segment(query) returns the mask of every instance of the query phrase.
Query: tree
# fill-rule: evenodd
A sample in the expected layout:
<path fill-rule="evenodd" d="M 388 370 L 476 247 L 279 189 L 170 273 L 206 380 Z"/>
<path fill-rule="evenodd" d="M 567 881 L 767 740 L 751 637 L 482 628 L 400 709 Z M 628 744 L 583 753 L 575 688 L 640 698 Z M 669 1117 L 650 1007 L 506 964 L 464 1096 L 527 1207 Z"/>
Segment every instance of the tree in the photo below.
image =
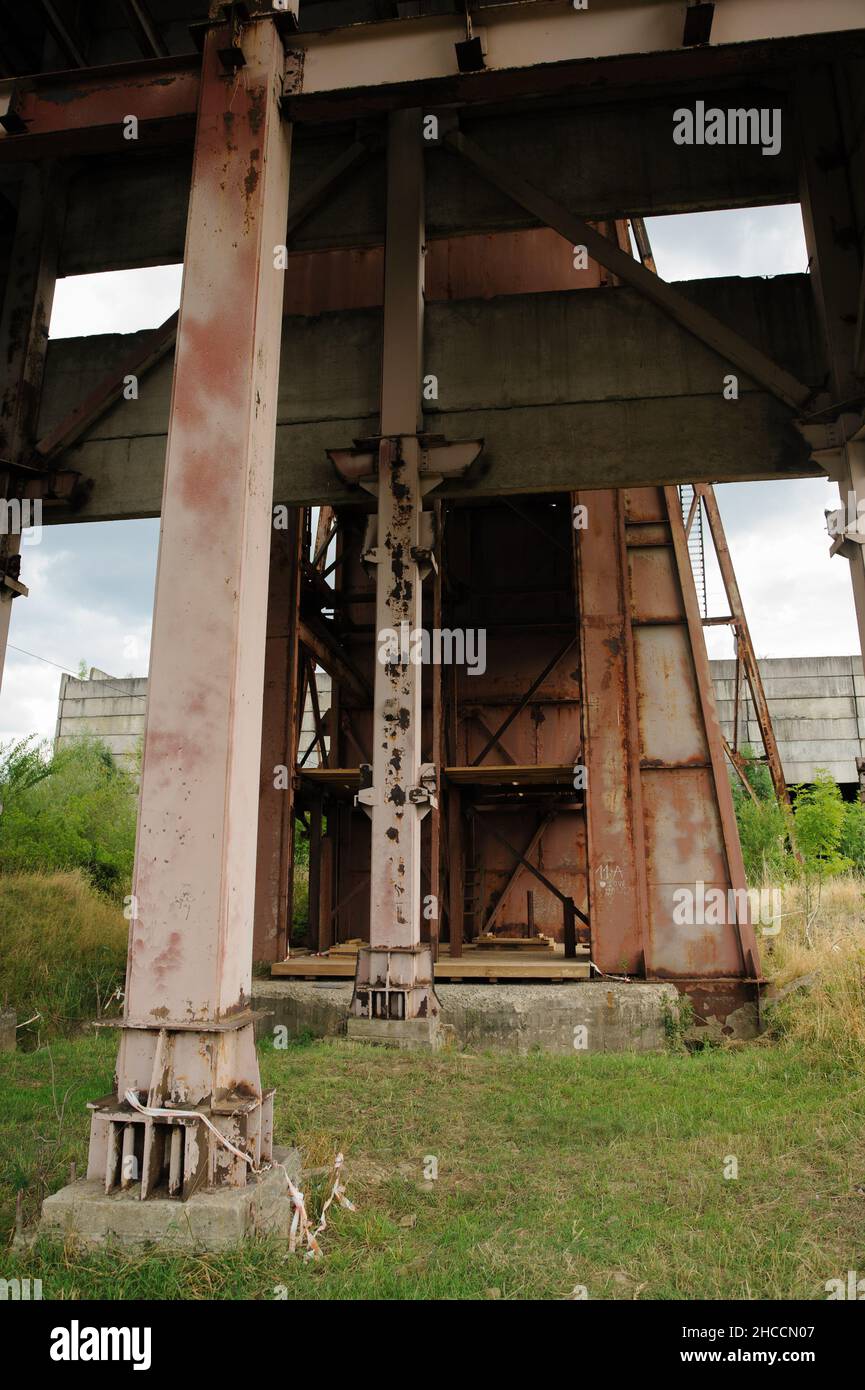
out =
<path fill-rule="evenodd" d="M 137 807 L 137 787 L 133 776 L 117 765 L 108 746 L 96 738 L 73 739 L 54 748 L 47 741 L 40 743 L 33 737 L 0 747 L 0 872 L 50 871 L 80 867 L 99 890 L 119 898 L 129 891 L 133 861 Z"/>

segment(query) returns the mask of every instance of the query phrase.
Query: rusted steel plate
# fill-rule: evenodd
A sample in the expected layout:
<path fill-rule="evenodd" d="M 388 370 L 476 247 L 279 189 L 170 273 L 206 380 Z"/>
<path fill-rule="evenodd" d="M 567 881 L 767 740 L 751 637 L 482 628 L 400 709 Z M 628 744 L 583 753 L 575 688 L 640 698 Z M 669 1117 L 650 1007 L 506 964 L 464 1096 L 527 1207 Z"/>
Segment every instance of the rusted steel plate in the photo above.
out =
<path fill-rule="evenodd" d="M 697 694 L 694 668 L 687 628 L 682 625 L 658 626 L 637 627 L 634 636 L 641 762 L 660 765 L 705 764 L 708 759 L 708 747 Z"/>

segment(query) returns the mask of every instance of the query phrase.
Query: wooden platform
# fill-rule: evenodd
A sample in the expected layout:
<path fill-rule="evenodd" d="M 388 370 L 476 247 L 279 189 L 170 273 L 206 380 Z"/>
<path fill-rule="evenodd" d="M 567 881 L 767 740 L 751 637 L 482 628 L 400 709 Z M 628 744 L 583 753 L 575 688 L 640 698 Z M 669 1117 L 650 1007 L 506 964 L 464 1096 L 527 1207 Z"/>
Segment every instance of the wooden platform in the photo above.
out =
<path fill-rule="evenodd" d="M 537 981 L 586 980 L 590 975 L 588 949 L 579 947 L 577 960 L 566 960 L 561 946 L 540 951 L 482 948 L 467 944 L 461 957 L 451 959 L 445 945 L 435 966 L 435 979 L 440 982 L 473 980 L 484 981 Z M 353 979 L 355 972 L 355 955 L 344 951 L 332 956 L 296 951 L 285 961 L 275 963 L 271 968 L 272 978 L 285 977 L 304 979 Z"/>
<path fill-rule="evenodd" d="M 484 765 L 477 766 L 447 766 L 443 769 L 445 780 L 455 785 L 468 786 L 565 788 L 573 786 L 574 770 L 572 765 Z M 299 775 L 302 782 L 334 794 L 354 793 L 360 787 L 360 768 L 318 767 L 300 767 Z"/>

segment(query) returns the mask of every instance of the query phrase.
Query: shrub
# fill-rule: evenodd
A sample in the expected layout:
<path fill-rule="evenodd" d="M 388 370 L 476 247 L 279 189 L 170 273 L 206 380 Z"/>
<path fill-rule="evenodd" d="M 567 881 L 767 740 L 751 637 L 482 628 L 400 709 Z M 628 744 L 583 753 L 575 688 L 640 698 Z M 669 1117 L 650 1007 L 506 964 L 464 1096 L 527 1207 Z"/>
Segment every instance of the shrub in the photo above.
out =
<path fill-rule="evenodd" d="M 857 874 L 865 875 L 865 804 L 856 800 L 856 802 L 845 804 L 845 814 L 839 847 L 842 855 L 852 863 Z"/>
<path fill-rule="evenodd" d="M 851 860 L 842 853 L 841 845 L 846 815 L 846 809 L 839 786 L 825 769 L 816 769 L 814 784 L 796 788 L 793 817 L 795 846 L 801 860 L 802 872 L 806 877 L 823 878 L 843 872 L 851 867 Z"/>
<path fill-rule="evenodd" d="M 739 777 L 731 770 L 732 791 L 746 876 L 750 885 L 759 886 L 769 883 L 776 884 L 786 879 L 791 874 L 791 859 L 788 840 L 790 827 L 787 813 L 779 804 L 775 796 L 770 772 L 765 763 L 757 762 L 753 748 L 746 744 L 741 751 L 746 763 L 745 776 L 754 794 L 753 798 L 745 789 Z"/>
<path fill-rule="evenodd" d="M 769 883 L 776 884 L 785 880 L 791 872 L 791 858 L 788 847 L 789 818 L 774 798 L 755 802 L 744 794 L 736 810 L 740 840 L 746 876 L 750 885 L 759 886 Z"/>
<path fill-rule="evenodd" d="M 133 776 L 117 765 L 107 745 L 91 737 L 53 747 L 30 738 L 0 748 L 0 872 L 7 874 L 26 871 L 47 872 L 80 868 L 98 890 L 119 898 L 129 891 L 134 853 L 137 800 L 137 788 Z"/>

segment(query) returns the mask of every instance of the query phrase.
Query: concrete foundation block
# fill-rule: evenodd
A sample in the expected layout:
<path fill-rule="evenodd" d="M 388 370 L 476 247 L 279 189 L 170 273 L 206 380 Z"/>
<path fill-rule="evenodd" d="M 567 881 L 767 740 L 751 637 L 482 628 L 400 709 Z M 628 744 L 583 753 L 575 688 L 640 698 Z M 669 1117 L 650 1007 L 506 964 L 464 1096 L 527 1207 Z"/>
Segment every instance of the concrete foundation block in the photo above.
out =
<path fill-rule="evenodd" d="M 0 1016 L 0 1051 L 15 1051 L 17 1043 L 17 1014 L 13 1011 L 1 1011 Z"/>
<path fill-rule="evenodd" d="M 578 1056 L 584 1053 L 629 1051 L 648 1052 L 664 1050 L 668 1046 L 670 1026 L 679 1016 L 680 994 L 673 984 L 649 982 L 582 981 L 556 984 L 437 984 L 436 993 L 440 1003 L 439 1040 L 459 1046 L 524 1054 L 533 1050 Z M 362 1037 L 364 1041 L 387 1041 L 375 1031 L 394 1027 L 392 1022 L 348 1019 L 352 990 L 351 982 L 314 982 L 282 979 L 253 982 L 254 1005 L 272 1012 L 261 1032 L 283 1026 L 290 1037 L 302 1035 Z"/>
<path fill-rule="evenodd" d="M 449 985 L 442 992 L 442 1017 L 462 1044 L 478 1049 L 526 1054 L 532 1051 L 574 1056 L 602 1052 L 659 1052 L 669 1047 L 669 1023 L 678 1016 L 679 994 L 673 985 L 643 982 L 583 981 L 574 984 L 471 987 L 464 984 Z"/>
<path fill-rule="evenodd" d="M 88 1246 L 114 1245 L 136 1249 L 153 1245 L 170 1250 L 225 1250 L 258 1236 L 273 1234 L 287 1236 L 292 1214 L 292 1206 L 283 1172 L 275 1166 L 242 1188 L 228 1188 L 198 1193 L 185 1202 L 167 1198 L 139 1199 L 137 1185 L 130 1190 L 106 1195 L 100 1182 L 81 1178 L 44 1199 L 40 1221 L 29 1235 L 29 1242 L 41 1236 L 76 1240 Z M 274 1149 L 274 1162 L 283 1164 L 295 1185 L 300 1182 L 301 1163 L 298 1149 Z"/>
<path fill-rule="evenodd" d="M 437 1050 L 442 1044 L 442 1036 L 437 1017 L 399 1020 L 389 1019 L 370 1019 L 348 1016 L 346 1023 L 346 1033 L 349 1040 L 370 1043 L 408 1050 Z"/>

